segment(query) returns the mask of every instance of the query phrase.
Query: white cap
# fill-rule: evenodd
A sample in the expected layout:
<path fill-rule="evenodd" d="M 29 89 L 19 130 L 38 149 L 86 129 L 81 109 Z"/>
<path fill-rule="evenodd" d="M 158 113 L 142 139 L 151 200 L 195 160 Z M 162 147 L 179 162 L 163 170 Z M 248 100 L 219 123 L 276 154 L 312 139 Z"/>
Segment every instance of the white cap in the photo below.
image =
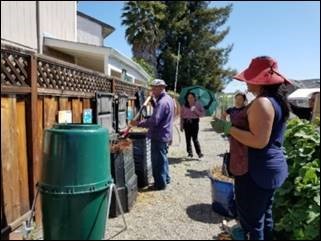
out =
<path fill-rule="evenodd" d="M 151 86 L 167 86 L 167 85 L 164 80 L 160 79 L 154 79 L 151 84 Z"/>

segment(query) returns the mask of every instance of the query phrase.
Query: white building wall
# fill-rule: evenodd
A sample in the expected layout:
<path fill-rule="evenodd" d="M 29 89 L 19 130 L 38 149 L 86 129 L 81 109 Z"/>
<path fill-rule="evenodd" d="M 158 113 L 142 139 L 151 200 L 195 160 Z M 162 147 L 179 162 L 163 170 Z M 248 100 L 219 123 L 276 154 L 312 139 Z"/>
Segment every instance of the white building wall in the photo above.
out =
<path fill-rule="evenodd" d="M 78 31 L 77 34 L 77 41 L 83 43 L 100 46 L 103 46 L 102 31 L 102 26 L 83 17 L 78 15 L 77 18 Z"/>
<path fill-rule="evenodd" d="M 37 37 L 36 14 L 36 1 L 1 1 L 1 39 L 11 41 L 23 45 L 27 48 L 32 49 L 36 51 L 37 47 Z"/>
<path fill-rule="evenodd" d="M 76 1 L 39 1 L 39 8 L 40 34 L 41 40 L 40 47 L 42 51 L 43 36 L 45 36 L 63 40 L 73 41 L 77 41 L 76 16 L 77 5 Z"/>
<path fill-rule="evenodd" d="M 133 68 L 127 65 L 121 61 L 111 56 L 109 56 L 108 63 L 108 72 L 110 75 L 110 69 L 113 69 L 121 73 L 123 68 L 124 69 L 125 69 L 129 77 L 133 78 L 133 82 L 135 82 L 135 80 L 145 81 L 147 82 L 146 78 L 136 70 Z"/>
<path fill-rule="evenodd" d="M 36 1 L 1 1 L 1 38 L 24 46 L 36 50 L 38 45 L 37 42 L 37 24 Z M 40 48 L 39 52 L 42 52 L 43 35 L 47 35 L 46 36 L 64 40 L 75 41 L 77 40 L 76 35 L 76 13 L 77 5 L 76 1 L 38 1 L 39 21 Z"/>

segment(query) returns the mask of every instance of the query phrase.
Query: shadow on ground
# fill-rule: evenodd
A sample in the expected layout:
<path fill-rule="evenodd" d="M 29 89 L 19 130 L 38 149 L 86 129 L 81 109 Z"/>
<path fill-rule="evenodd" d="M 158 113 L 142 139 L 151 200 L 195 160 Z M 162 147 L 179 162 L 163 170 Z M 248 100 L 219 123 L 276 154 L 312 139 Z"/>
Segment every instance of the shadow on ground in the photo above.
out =
<path fill-rule="evenodd" d="M 212 128 L 205 128 L 200 131 L 209 132 L 214 132 L 214 129 Z"/>
<path fill-rule="evenodd" d="M 225 154 L 226 153 L 220 153 L 222 154 L 218 154 L 217 156 L 223 158 Z"/>
<path fill-rule="evenodd" d="M 157 191 L 153 188 L 152 183 L 151 185 L 146 187 L 140 188 L 138 188 L 138 192 L 141 193 L 153 192 Z"/>
<path fill-rule="evenodd" d="M 200 203 L 202 204 L 197 204 L 189 206 L 186 210 L 187 215 L 192 219 L 195 221 L 211 224 L 220 224 L 223 220 L 225 218 L 216 213 L 212 210 L 212 206 L 210 204 Z"/>
<path fill-rule="evenodd" d="M 183 162 L 185 162 L 198 161 L 198 159 L 194 158 L 190 158 L 190 159 L 186 157 L 182 157 L 174 158 L 170 157 L 169 159 L 168 157 L 169 163 L 170 165 L 179 164 Z"/>
<path fill-rule="evenodd" d="M 198 171 L 190 169 L 188 169 L 186 174 L 184 175 L 187 176 L 188 176 L 192 178 L 204 178 L 208 176 L 208 171 L 206 170 L 202 171 Z"/>

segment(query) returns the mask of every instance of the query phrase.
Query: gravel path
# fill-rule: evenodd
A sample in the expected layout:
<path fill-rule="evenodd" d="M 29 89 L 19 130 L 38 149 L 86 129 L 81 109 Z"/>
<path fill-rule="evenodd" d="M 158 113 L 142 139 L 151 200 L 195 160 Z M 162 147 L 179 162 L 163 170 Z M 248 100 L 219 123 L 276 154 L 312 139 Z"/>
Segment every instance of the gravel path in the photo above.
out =
<path fill-rule="evenodd" d="M 132 210 L 124 216 L 129 228 L 112 239 L 149 239 L 153 240 L 158 239 L 178 239 L 191 240 L 198 239 L 202 240 L 215 239 L 217 235 L 221 232 L 221 224 L 224 218 L 211 210 L 211 189 L 210 182 L 207 176 L 208 170 L 214 165 L 220 165 L 222 161 L 221 155 L 226 150 L 227 146 L 226 142 L 219 135 L 212 131 L 210 124 L 211 117 L 201 118 L 199 138 L 203 152 L 205 156 L 201 161 L 196 159 L 186 159 L 185 142 L 185 138 L 184 133 L 180 133 L 181 137 L 181 143 L 179 143 L 179 136 L 177 130 L 174 130 L 174 141 L 169 151 L 170 165 L 170 173 L 172 178 L 172 182 L 165 191 L 141 191 Z M 112 237 L 121 229 L 122 223 L 122 218 L 120 217 L 109 219 L 106 237 Z"/>

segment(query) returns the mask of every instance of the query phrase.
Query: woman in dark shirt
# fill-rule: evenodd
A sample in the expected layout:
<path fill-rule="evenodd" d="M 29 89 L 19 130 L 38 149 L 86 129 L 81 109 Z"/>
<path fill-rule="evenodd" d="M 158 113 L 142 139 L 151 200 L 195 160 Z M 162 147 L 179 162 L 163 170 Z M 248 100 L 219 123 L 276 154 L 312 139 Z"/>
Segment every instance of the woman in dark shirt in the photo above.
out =
<path fill-rule="evenodd" d="M 230 158 L 228 166 L 228 172 L 236 178 L 247 173 L 248 167 L 247 146 L 244 145 L 231 136 L 229 136 L 230 150 Z M 237 93 L 234 98 L 235 98 L 235 106 L 227 109 L 222 115 L 222 119 L 225 120 L 228 115 L 233 126 L 234 126 L 244 130 L 248 130 L 248 123 L 246 109 L 247 111 L 247 105 L 246 107 L 247 101 L 246 94 L 242 93 Z"/>
<path fill-rule="evenodd" d="M 233 107 L 228 108 L 222 115 L 222 119 L 226 120 L 226 118 L 229 114 L 231 119 L 232 114 L 236 112 L 238 112 L 245 108 L 247 100 L 246 95 L 247 94 L 241 93 L 237 93 L 234 98 L 235 102 L 235 106 Z"/>

